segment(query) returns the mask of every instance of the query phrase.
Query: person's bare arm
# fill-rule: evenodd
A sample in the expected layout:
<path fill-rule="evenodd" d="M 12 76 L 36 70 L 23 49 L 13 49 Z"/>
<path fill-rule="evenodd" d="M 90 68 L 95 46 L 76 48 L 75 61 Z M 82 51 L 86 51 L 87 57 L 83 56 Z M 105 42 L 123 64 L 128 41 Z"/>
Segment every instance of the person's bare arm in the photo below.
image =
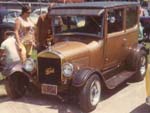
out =
<path fill-rule="evenodd" d="M 21 24 L 19 19 L 16 19 L 15 23 L 15 27 L 14 31 L 17 44 L 20 45 L 21 43 L 19 35 L 20 24 Z"/>

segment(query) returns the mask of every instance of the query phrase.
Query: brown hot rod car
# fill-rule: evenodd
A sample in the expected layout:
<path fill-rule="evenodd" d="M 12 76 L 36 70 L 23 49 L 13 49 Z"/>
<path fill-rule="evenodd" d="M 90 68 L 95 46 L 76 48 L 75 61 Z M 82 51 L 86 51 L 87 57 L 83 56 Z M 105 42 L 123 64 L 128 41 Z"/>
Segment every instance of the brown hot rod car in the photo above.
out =
<path fill-rule="evenodd" d="M 8 95 L 12 98 L 16 98 L 20 97 L 24 95 L 29 82 L 31 80 L 34 84 L 38 83 L 42 94 L 55 95 L 59 95 L 64 92 L 77 97 L 80 107 L 85 111 L 89 111 L 93 110 L 101 99 L 101 93 L 103 90 L 103 88 L 113 89 L 123 82 L 131 77 L 136 81 L 143 80 L 147 67 L 147 50 L 144 45 L 138 43 L 139 17 L 138 13 L 139 11 L 139 4 L 136 2 L 87 2 L 83 3 L 76 3 L 58 4 L 51 10 L 50 15 L 52 15 L 53 40 L 54 44 L 52 45 L 48 41 L 48 48 L 44 50 L 38 54 L 36 62 L 32 58 L 27 59 L 23 65 L 19 63 L 14 64 L 10 66 L 4 71 L 4 75 L 6 79 L 5 84 Z M 61 17 L 62 24 L 59 23 Z"/>

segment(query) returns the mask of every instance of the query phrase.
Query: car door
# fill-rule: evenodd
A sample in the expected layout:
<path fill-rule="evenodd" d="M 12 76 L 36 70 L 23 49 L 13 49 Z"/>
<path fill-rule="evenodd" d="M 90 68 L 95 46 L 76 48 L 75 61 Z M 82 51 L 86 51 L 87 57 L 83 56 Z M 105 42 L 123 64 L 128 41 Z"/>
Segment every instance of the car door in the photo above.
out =
<path fill-rule="evenodd" d="M 120 64 L 123 59 L 122 60 L 122 56 L 124 55 L 125 45 L 126 47 L 126 41 L 127 41 L 124 35 L 125 33 L 123 29 L 124 12 L 123 14 L 124 10 L 122 9 L 110 9 L 109 11 L 108 9 L 107 18 L 107 35 L 105 43 L 105 47 L 104 54 L 105 58 L 104 69 L 111 68 L 112 68 Z"/>

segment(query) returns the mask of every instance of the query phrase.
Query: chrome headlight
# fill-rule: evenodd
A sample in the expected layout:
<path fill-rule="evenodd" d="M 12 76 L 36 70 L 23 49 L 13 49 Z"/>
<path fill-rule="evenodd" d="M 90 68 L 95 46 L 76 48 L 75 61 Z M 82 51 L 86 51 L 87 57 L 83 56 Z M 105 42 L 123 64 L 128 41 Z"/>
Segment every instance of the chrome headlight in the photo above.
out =
<path fill-rule="evenodd" d="M 62 72 L 65 77 L 71 77 L 73 73 L 74 69 L 74 66 L 70 63 L 64 63 L 62 67 Z"/>
<path fill-rule="evenodd" d="M 33 71 L 35 67 L 35 63 L 33 59 L 32 58 L 28 58 L 28 60 L 27 58 L 23 66 L 23 70 L 24 69 L 26 70 L 24 71 L 31 72 Z"/>

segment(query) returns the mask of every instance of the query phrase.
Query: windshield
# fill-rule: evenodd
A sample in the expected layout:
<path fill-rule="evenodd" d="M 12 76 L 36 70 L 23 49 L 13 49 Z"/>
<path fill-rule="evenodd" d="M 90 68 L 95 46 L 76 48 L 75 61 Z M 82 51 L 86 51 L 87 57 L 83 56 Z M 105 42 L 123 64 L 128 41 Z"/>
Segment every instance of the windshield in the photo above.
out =
<path fill-rule="evenodd" d="M 103 34 L 103 17 L 102 15 L 100 16 L 55 16 L 54 19 L 54 32 L 57 36 L 58 33 L 59 35 L 64 34 L 76 34 L 74 33 L 81 35 L 93 35 L 102 36 Z"/>

